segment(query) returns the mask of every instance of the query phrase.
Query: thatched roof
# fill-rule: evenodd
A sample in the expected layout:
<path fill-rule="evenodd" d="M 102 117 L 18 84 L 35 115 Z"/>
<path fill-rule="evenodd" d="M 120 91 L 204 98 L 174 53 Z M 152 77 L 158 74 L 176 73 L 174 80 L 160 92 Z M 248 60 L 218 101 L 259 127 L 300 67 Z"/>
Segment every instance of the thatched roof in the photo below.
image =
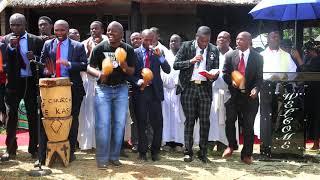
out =
<path fill-rule="evenodd" d="M 6 4 L 10 7 L 28 8 L 43 7 L 49 7 L 70 6 L 80 6 L 95 5 L 102 4 L 123 3 L 131 3 L 132 1 L 139 2 L 143 4 L 157 3 L 158 4 L 164 3 L 167 4 L 169 3 L 174 4 L 201 4 L 222 5 L 252 5 L 257 4 L 257 3 L 262 0 L 0 0 L 1 5 L 5 1 L 9 2 Z"/>
<path fill-rule="evenodd" d="M 135 0 L 133 1 L 138 1 L 142 3 L 164 3 L 181 4 L 200 4 L 217 5 L 255 5 L 262 0 Z"/>

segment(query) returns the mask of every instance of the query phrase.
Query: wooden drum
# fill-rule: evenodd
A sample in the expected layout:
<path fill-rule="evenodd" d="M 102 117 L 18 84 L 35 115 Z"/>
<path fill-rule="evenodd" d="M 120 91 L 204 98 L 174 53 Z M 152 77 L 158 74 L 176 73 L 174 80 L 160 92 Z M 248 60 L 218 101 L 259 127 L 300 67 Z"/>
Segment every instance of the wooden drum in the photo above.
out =
<path fill-rule="evenodd" d="M 62 77 L 63 78 L 41 78 L 39 81 L 40 91 L 41 101 L 42 99 L 41 107 L 43 115 L 45 118 L 52 117 L 67 117 L 71 116 L 72 106 L 71 83 L 69 79 L 70 78 L 66 78 Z"/>
<path fill-rule="evenodd" d="M 47 136 L 48 138 L 48 142 L 57 142 L 64 141 L 68 139 L 69 133 L 71 126 L 72 120 L 72 116 L 68 116 L 70 117 L 52 118 L 42 118 L 42 122 Z"/>

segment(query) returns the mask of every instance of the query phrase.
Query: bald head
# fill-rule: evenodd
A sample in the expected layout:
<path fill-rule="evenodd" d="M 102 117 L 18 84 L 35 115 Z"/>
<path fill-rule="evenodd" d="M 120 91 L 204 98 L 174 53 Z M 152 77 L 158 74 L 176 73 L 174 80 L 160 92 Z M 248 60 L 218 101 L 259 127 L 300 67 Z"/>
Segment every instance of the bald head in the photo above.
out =
<path fill-rule="evenodd" d="M 67 21 L 63 20 L 57 20 L 54 24 L 54 26 L 59 25 L 65 26 L 68 30 L 69 29 L 69 25 Z"/>
<path fill-rule="evenodd" d="M 58 40 L 61 41 L 65 40 L 68 36 L 69 30 L 69 25 L 67 21 L 63 20 L 57 20 L 54 24 L 54 33 Z"/>
<path fill-rule="evenodd" d="M 9 19 L 10 27 L 11 30 L 14 34 L 19 36 L 24 34 L 26 29 L 26 20 L 25 16 L 19 13 L 14 13 L 16 14 L 11 15 Z"/>
<path fill-rule="evenodd" d="M 115 21 L 114 21 L 110 23 L 107 28 L 107 35 L 109 39 L 110 44 L 114 47 L 118 47 L 120 44 L 123 37 L 123 27 L 119 22 Z"/>
<path fill-rule="evenodd" d="M 252 38 L 251 34 L 248 32 L 244 31 L 244 32 L 239 33 L 236 39 L 237 48 L 243 52 L 247 50 L 250 47 Z"/>
<path fill-rule="evenodd" d="M 181 44 L 181 37 L 179 35 L 175 34 L 173 34 L 170 38 L 170 42 L 169 47 L 170 45 L 170 49 L 175 55 L 176 53 L 180 48 Z"/>
<path fill-rule="evenodd" d="M 143 30 L 141 34 L 142 36 L 142 43 L 144 47 L 144 48 L 149 49 L 150 46 L 152 46 L 155 34 L 152 30 L 148 29 L 144 29 L 146 30 Z"/>
<path fill-rule="evenodd" d="M 230 43 L 231 41 L 230 34 L 228 32 L 224 31 L 223 31 L 219 33 L 217 37 L 216 43 L 219 50 L 222 54 L 223 54 L 229 50 Z"/>

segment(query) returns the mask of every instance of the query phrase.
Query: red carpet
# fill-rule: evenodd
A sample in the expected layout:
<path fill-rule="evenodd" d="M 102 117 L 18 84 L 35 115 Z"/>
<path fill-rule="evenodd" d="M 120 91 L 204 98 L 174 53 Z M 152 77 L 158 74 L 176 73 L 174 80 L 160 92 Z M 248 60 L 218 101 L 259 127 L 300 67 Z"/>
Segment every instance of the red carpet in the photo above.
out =
<path fill-rule="evenodd" d="M 17 140 L 18 146 L 28 146 L 29 140 L 29 135 L 28 131 L 18 131 L 17 134 Z M 6 135 L 4 134 L 2 135 L 0 135 L 0 146 L 6 146 L 5 143 Z"/>

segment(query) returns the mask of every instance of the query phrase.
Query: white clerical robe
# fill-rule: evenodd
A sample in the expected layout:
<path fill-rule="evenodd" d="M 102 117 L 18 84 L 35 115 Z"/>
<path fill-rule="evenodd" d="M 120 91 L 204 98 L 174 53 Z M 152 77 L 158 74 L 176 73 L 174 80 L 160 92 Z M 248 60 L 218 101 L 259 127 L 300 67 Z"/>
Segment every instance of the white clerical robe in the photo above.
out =
<path fill-rule="evenodd" d="M 222 77 L 223 74 L 222 71 L 225 59 L 225 54 L 219 53 L 219 69 L 220 73 L 218 79 L 213 82 L 212 87 L 212 100 L 210 116 L 210 128 L 208 140 L 211 141 L 218 141 L 228 146 L 228 142 L 225 131 L 226 110 L 224 104 L 229 100 L 231 96 L 229 90 L 228 91 L 228 86 L 224 81 Z M 238 130 L 238 123 L 236 122 L 237 132 Z M 228 52 L 233 50 L 230 47 Z M 238 133 L 236 133 L 237 135 L 237 140 L 238 138 Z"/>
<path fill-rule="evenodd" d="M 184 121 L 181 120 L 180 113 L 181 109 L 180 108 L 180 95 L 176 95 L 176 86 L 178 82 L 179 71 L 173 69 L 173 65 L 175 58 L 174 54 L 170 51 L 168 51 L 165 56 L 166 59 L 171 67 L 171 71 L 170 74 L 168 74 L 161 72 L 161 77 L 163 82 L 164 92 L 164 101 L 162 101 L 163 124 L 163 136 L 162 138 L 163 142 L 171 142 L 171 141 L 184 144 Z"/>

